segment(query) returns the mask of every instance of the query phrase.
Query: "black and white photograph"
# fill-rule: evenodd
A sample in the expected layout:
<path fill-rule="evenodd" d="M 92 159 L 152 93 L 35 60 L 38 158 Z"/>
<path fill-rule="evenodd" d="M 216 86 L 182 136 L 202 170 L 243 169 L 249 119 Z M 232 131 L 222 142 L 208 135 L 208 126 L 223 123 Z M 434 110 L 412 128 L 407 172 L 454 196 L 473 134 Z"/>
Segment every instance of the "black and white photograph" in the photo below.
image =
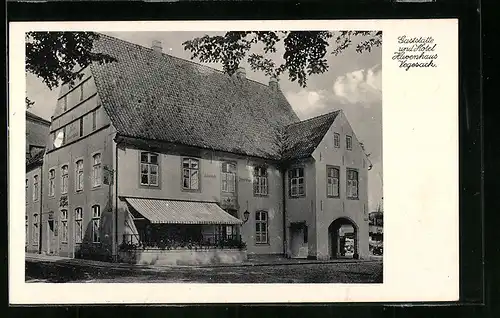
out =
<path fill-rule="evenodd" d="M 455 20 L 375 21 L 305 21 L 49 22 L 11 23 L 9 67 L 10 97 L 10 194 L 25 191 L 25 200 L 10 200 L 9 262 L 11 296 L 19 303 L 119 303 L 322 302 L 432 300 L 451 300 L 458 296 L 458 196 L 455 188 L 458 150 L 456 71 L 457 27 Z"/>
<path fill-rule="evenodd" d="M 280 31 L 174 32 L 31 32 L 26 34 L 26 282 L 191 282 L 214 283 L 382 283 L 383 235 L 381 60 L 382 31 Z"/>

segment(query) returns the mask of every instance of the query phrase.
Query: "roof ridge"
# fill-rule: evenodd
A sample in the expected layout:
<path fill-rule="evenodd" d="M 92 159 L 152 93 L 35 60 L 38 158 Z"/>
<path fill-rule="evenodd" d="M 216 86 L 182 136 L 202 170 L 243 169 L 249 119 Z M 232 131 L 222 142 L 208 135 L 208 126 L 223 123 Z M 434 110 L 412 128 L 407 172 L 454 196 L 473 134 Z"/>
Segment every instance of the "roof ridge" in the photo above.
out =
<path fill-rule="evenodd" d="M 313 117 L 293 123 L 289 124 L 288 127 L 299 124 L 301 124 L 317 119 L 338 113 L 342 111 L 343 110 L 339 109 L 334 111 L 333 111 L 323 114 Z"/>
<path fill-rule="evenodd" d="M 172 55 L 166 53 L 162 51 L 161 53 L 162 55 L 193 64 L 197 66 L 212 70 L 221 74 L 227 75 L 230 79 L 232 76 L 228 74 L 223 71 L 207 65 L 196 62 L 190 59 L 187 59 Z M 140 47 L 141 48 L 153 51 L 153 49 L 149 47 L 135 43 L 124 40 L 113 36 L 102 33 L 95 32 L 97 33 L 101 36 L 107 37 L 116 40 Z M 263 86 L 269 88 L 269 85 L 247 77 L 244 78 L 247 79 L 247 80 Z"/>

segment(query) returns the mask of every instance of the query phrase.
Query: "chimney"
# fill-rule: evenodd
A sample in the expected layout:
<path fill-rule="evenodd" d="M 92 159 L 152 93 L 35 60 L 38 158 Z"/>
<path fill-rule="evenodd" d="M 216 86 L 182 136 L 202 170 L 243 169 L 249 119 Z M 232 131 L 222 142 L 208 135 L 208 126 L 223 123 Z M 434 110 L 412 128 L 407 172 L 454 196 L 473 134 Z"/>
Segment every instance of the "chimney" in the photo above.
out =
<path fill-rule="evenodd" d="M 239 67 L 236 72 L 235 74 L 237 78 L 241 79 L 245 79 L 246 77 L 246 73 L 245 68 L 241 67 Z"/>
<path fill-rule="evenodd" d="M 270 78 L 269 82 L 269 86 L 272 91 L 279 91 L 279 88 L 278 79 L 274 76 Z"/>
<path fill-rule="evenodd" d="M 152 43 L 152 48 L 155 52 L 162 53 L 162 42 L 158 40 L 153 40 Z"/>

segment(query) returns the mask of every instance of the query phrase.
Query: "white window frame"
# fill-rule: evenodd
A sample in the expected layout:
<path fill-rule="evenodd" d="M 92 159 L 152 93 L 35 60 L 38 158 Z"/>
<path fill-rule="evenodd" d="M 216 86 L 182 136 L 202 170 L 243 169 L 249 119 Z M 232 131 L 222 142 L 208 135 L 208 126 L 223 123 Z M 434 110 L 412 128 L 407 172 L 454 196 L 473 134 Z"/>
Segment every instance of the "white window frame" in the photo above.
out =
<path fill-rule="evenodd" d="M 95 243 L 99 243 L 101 242 L 100 237 L 100 221 L 101 215 L 100 206 L 98 205 L 93 205 L 91 209 L 92 213 L 92 242 Z"/>
<path fill-rule="evenodd" d="M 358 170 L 350 168 L 346 169 L 347 190 L 347 198 L 355 200 L 359 199 L 359 174 Z M 352 176 L 356 176 L 353 179 Z"/>
<path fill-rule="evenodd" d="M 340 171 L 339 167 L 331 166 L 327 166 L 327 197 L 338 198 L 340 195 Z M 336 176 L 335 174 L 336 171 Z"/>
<path fill-rule="evenodd" d="M 340 134 L 338 133 L 334 133 L 334 148 L 340 148 Z"/>
<path fill-rule="evenodd" d="M 352 136 L 348 135 L 346 135 L 346 149 L 348 150 L 352 150 Z"/>
<path fill-rule="evenodd" d="M 65 164 L 61 166 L 61 194 L 66 194 L 68 193 L 69 177 L 69 165 L 67 164 Z"/>
<path fill-rule="evenodd" d="M 156 186 L 156 188 L 159 184 L 159 158 L 160 158 L 159 154 L 148 152 L 140 152 L 140 165 L 139 170 L 140 176 L 140 185 L 145 186 Z M 147 162 L 143 162 L 142 157 L 144 156 L 142 155 L 147 155 Z M 142 179 L 143 176 L 147 176 L 147 183 L 144 183 Z M 153 175 L 156 175 L 156 180 L 157 181 L 153 182 L 151 180 Z M 152 157 L 156 157 L 156 163 L 153 163 L 151 159 Z M 147 172 L 143 174 L 143 167 L 147 167 Z M 152 173 L 152 171 L 155 166 L 156 170 L 156 174 Z"/>
<path fill-rule="evenodd" d="M 84 160 L 82 159 L 80 159 L 76 161 L 75 166 L 75 186 L 76 192 L 80 192 L 84 190 Z M 81 165 L 79 164 L 80 162 L 81 164 Z"/>
<path fill-rule="evenodd" d="M 253 173 L 253 183 L 254 195 L 261 196 L 267 196 L 268 194 L 268 170 L 266 166 L 254 166 Z"/>
<path fill-rule="evenodd" d="M 92 181 L 92 187 L 95 188 L 101 186 L 102 182 L 102 157 L 101 153 L 95 153 L 92 157 L 93 164 L 92 167 L 92 173 L 91 177 Z"/>
<path fill-rule="evenodd" d="M 184 157 L 182 160 L 182 189 L 185 190 L 200 191 L 200 160 L 196 158 Z M 193 180 L 197 180 L 195 184 L 193 184 Z M 195 173 L 196 177 L 193 176 L 193 173 Z M 187 186 L 185 185 L 187 180 Z"/>
<path fill-rule="evenodd" d="M 255 231 L 255 243 L 258 244 L 267 244 L 269 243 L 268 218 L 268 212 L 264 211 L 256 211 L 255 218 L 255 222 L 256 226 Z"/>
<path fill-rule="evenodd" d="M 75 215 L 75 244 L 81 244 L 83 241 L 84 234 L 83 229 L 83 210 L 80 206 L 74 209 Z"/>
<path fill-rule="evenodd" d="M 298 197 L 305 196 L 305 169 L 302 167 L 296 167 L 289 170 L 289 180 L 290 196 L 293 197 Z M 302 171 L 302 176 L 300 176 L 300 171 Z"/>
<path fill-rule="evenodd" d="M 39 182 L 38 175 L 34 175 L 33 178 L 33 200 L 34 202 L 38 201 L 39 197 Z"/>
<path fill-rule="evenodd" d="M 236 176 L 237 166 L 235 162 L 225 161 L 223 163 L 222 161 L 221 172 L 221 191 L 225 193 L 235 193 L 236 191 Z M 234 167 L 233 171 L 228 167 Z"/>
<path fill-rule="evenodd" d="M 54 168 L 53 168 L 49 170 L 49 189 L 48 196 L 51 197 L 55 196 L 55 182 L 56 172 Z"/>
<path fill-rule="evenodd" d="M 63 243 L 67 243 L 68 241 L 68 211 L 67 209 L 63 209 L 60 211 L 60 215 L 61 233 L 61 242 Z"/>

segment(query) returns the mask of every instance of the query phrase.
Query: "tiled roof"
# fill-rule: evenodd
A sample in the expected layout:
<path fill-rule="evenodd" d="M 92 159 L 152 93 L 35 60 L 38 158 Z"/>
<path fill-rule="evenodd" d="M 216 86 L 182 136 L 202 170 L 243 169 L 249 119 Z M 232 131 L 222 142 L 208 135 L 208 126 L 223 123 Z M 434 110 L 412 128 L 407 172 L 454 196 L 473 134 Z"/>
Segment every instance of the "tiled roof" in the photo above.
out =
<path fill-rule="evenodd" d="M 287 160 L 305 158 L 310 156 L 317 147 L 333 123 L 335 119 L 340 112 L 340 110 L 332 112 L 289 125 L 286 128 L 286 133 L 285 142 L 286 146 L 284 150 L 283 159 Z"/>
<path fill-rule="evenodd" d="M 162 141 L 266 158 L 274 158 L 278 155 L 280 147 L 276 144 L 276 130 L 299 120 L 281 91 L 274 91 L 266 85 L 247 79 L 232 77 L 217 70 L 185 60 L 160 53 L 148 48 L 103 35 L 94 43 L 94 51 L 108 54 L 116 58 L 117 62 L 105 64 L 93 63 L 91 68 L 102 103 L 118 133 L 125 136 Z"/>
<path fill-rule="evenodd" d="M 29 146 L 33 145 L 34 146 L 45 147 L 47 143 L 49 134 L 49 130 L 50 122 L 29 112 L 26 112 L 26 143 L 27 151 L 29 150 Z"/>
<path fill-rule="evenodd" d="M 28 168 L 35 165 L 41 165 L 43 162 L 43 158 L 45 153 L 45 149 L 40 149 L 35 155 L 31 157 L 26 159 L 26 167 Z"/>

